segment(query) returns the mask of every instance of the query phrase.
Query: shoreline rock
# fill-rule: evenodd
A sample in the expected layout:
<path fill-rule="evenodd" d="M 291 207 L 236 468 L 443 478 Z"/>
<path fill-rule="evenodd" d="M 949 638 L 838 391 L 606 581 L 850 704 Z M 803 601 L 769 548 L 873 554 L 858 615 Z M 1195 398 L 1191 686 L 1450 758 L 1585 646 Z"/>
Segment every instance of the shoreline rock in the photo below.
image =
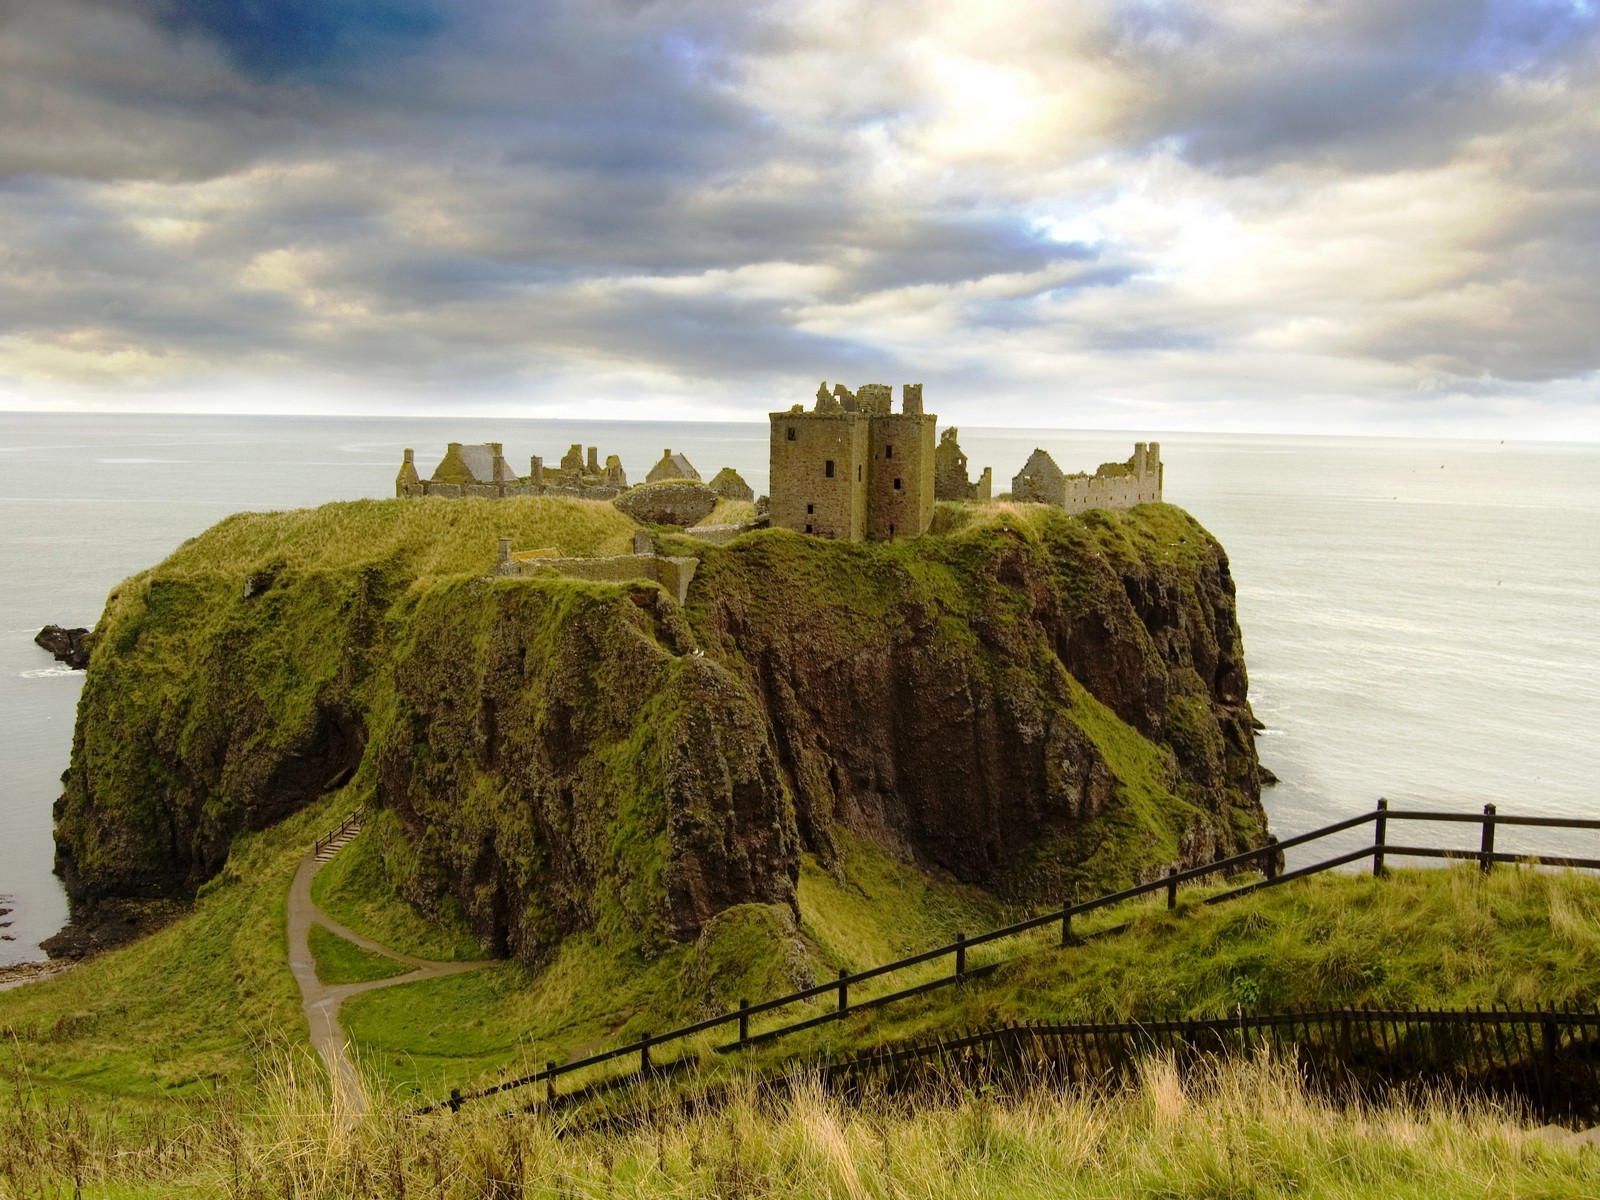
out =
<path fill-rule="evenodd" d="M 71 960 L 47 960 L 43 961 L 20 963 L 0 966 L 0 991 L 10 990 L 27 984 L 56 976 L 68 970 L 77 963 Z"/>
<path fill-rule="evenodd" d="M 78 962 L 130 943 L 160 929 L 188 910 L 188 906 L 176 900 L 162 899 L 104 899 L 82 911 L 74 911 L 68 924 L 40 943 L 52 962 Z"/>
<path fill-rule="evenodd" d="M 83 670 L 87 667 L 92 646 L 92 635 L 90 630 L 83 628 L 67 628 L 53 624 L 47 624 L 35 635 L 34 642 L 53 655 L 56 660 L 75 670 Z"/>

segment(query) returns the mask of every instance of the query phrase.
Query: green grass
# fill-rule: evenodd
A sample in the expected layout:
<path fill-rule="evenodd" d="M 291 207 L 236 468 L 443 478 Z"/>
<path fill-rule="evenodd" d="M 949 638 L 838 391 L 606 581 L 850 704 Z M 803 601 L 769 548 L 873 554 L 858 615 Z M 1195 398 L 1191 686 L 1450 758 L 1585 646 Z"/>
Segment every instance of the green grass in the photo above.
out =
<path fill-rule="evenodd" d="M 1294 1008 L 1532 1006 L 1550 1003 L 1590 1006 L 1600 999 L 1600 878 L 1579 874 L 1502 868 L 1483 878 L 1474 866 L 1455 869 L 1395 871 L 1385 878 L 1340 874 L 1317 876 L 1214 906 L 1200 904 L 1206 890 L 1180 894 L 1179 908 L 1169 913 L 1162 897 L 1105 910 L 1074 922 L 1078 944 L 1057 949 L 1058 926 L 969 952 L 969 964 L 1002 963 L 993 976 L 786 1040 L 764 1058 L 774 1062 L 783 1054 L 844 1053 L 908 1037 L 1015 1022 L 1063 1022 L 1217 1016 Z M 949 974 L 948 958 L 927 976 Z"/>
<path fill-rule="evenodd" d="M 538 497 L 517 497 L 502 499 L 466 499 L 360 500 L 280 512 L 236 514 L 183 545 L 161 565 L 163 576 L 230 574 L 281 567 L 304 572 L 327 572 L 398 560 L 412 578 L 486 573 L 496 560 L 498 537 L 511 537 L 514 550 L 554 545 L 567 555 L 589 556 L 627 553 L 636 524 L 608 502 Z"/>
<path fill-rule="evenodd" d="M 333 986 L 387 979 L 411 971 L 411 967 L 394 959 L 362 948 L 318 924 L 313 924 L 309 930 L 308 943 L 314 962 L 317 977 L 323 984 Z"/>
<path fill-rule="evenodd" d="M 487 1082 L 549 1060 L 565 1062 L 644 1031 L 663 1031 L 687 1020 L 691 1011 L 677 984 L 692 948 L 681 947 L 650 962 L 606 950 L 592 936 L 567 938 L 551 963 L 536 974 L 516 963 L 361 994 L 344 1003 L 341 1016 L 363 1066 L 382 1091 L 440 1096 L 451 1087 Z"/>
<path fill-rule="evenodd" d="M 841 966 L 856 970 L 946 941 L 959 931 L 976 932 L 1007 920 L 1010 910 L 976 888 L 938 881 L 890 858 L 870 842 L 850 841 L 835 874 L 807 855 L 800 882 L 801 926 L 796 930 L 787 912 L 775 906 L 747 905 L 728 910 L 710 923 L 697 942 L 649 959 L 591 936 L 568 937 L 550 964 L 533 973 L 515 964 L 377 991 L 347 1000 L 341 1014 L 367 1068 L 386 1090 L 440 1096 L 451 1086 L 474 1086 L 549 1060 L 565 1062 L 648 1032 L 660 1032 L 736 1006 L 740 997 L 758 1001 L 836 974 Z"/>
<path fill-rule="evenodd" d="M 285 907 L 288 885 L 307 845 L 349 807 L 348 797 L 333 796 L 265 831 L 238 838 L 224 872 L 203 889 L 194 910 L 155 934 L 42 981 L 0 994 L 0 1072 L 24 1074 L 45 1095 L 76 1095 L 89 1104 L 208 1099 L 218 1087 L 247 1094 L 255 1089 L 260 1051 L 269 1044 L 303 1041 L 306 1035 L 299 994 L 287 965 Z"/>
<path fill-rule="evenodd" d="M 139 1133 L 110 1130 L 72 1110 L 47 1111 L 30 1097 L 0 1115 L 0 1194 L 110 1200 L 293 1196 L 300 1200 L 512 1197 L 541 1200 L 581 1196 L 830 1200 L 898 1197 L 1216 1200 L 1339 1200 L 1378 1195 L 1409 1200 L 1497 1200 L 1509 1196 L 1583 1200 L 1600 1193 L 1600 1155 L 1564 1134 L 1537 1131 L 1504 1110 L 1433 1097 L 1340 1107 L 1305 1091 L 1289 1064 L 1264 1060 L 1228 1065 L 1185 1080 L 1162 1059 L 1144 1061 L 1134 1085 L 1116 1093 L 1038 1090 L 1020 1095 L 924 1093 L 898 1101 L 869 1096 L 858 1106 L 830 1098 L 802 1077 L 792 1097 L 770 1103 L 740 1091 L 719 1109 L 665 1111 L 654 1119 L 601 1133 L 572 1131 L 540 1114 L 505 1117 L 477 1106 L 427 1119 L 408 1119 L 403 1104 L 380 1099 L 361 1115 L 331 1108 L 290 1059 L 277 1066 L 261 1110 L 247 1115 L 222 1105 L 198 1122 L 156 1117 Z"/>
<path fill-rule="evenodd" d="M 486 956 L 468 929 L 458 904 L 448 895 L 439 903 L 439 912 L 428 918 L 398 895 L 390 879 L 404 870 L 389 871 L 385 860 L 391 856 L 408 858 L 415 855 L 400 833 L 392 812 L 380 811 L 371 817 L 361 833 L 319 871 L 312 881 L 312 901 L 336 921 L 392 949 L 416 957 L 439 961 L 473 961 Z"/>
<path fill-rule="evenodd" d="M 730 524 L 746 524 L 755 518 L 755 502 L 719 498 L 713 511 L 698 524 L 704 526 L 710 526 Z"/>
<path fill-rule="evenodd" d="M 897 861 L 870 842 L 850 838 L 835 870 L 829 871 L 812 855 L 803 856 L 798 894 L 804 935 L 816 946 L 818 960 L 832 975 L 841 967 L 856 971 L 952 940 L 956 932 L 974 933 L 1003 924 L 1017 914 L 982 890 L 953 883 L 940 883 L 913 867 Z"/>

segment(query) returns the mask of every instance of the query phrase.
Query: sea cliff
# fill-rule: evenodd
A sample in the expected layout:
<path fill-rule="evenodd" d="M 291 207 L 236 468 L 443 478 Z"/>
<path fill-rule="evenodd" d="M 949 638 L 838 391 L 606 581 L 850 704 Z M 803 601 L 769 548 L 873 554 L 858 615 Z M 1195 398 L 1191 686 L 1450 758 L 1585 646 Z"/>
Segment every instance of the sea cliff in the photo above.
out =
<path fill-rule="evenodd" d="M 697 936 L 715 914 L 744 903 L 795 907 L 802 853 L 833 863 L 863 838 L 933 875 L 977 885 L 1018 904 L 1049 903 L 1258 842 L 1265 832 L 1233 583 L 1222 547 L 1183 511 L 1163 505 L 1073 517 L 1039 506 L 942 506 L 932 535 L 892 544 L 845 544 L 767 529 L 716 547 L 660 532 L 659 549 L 702 560 L 684 607 L 653 585 L 488 577 L 498 535 L 576 555 L 619 553 L 635 526 L 603 502 L 532 499 L 357 503 L 230 518 L 114 592 L 98 625 L 57 820 L 57 863 L 80 921 L 126 899 L 186 899 L 225 869 L 233 835 L 270 824 L 335 788 L 396 816 L 386 866 L 396 887 L 424 912 L 458 903 L 484 946 L 538 964 L 569 934 L 587 930 L 648 955 Z"/>

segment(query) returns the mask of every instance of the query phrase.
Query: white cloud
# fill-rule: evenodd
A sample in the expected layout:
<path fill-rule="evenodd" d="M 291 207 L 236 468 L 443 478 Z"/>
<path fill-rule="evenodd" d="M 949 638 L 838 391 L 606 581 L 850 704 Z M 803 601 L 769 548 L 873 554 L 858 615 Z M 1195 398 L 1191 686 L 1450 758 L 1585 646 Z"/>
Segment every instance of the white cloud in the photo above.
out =
<path fill-rule="evenodd" d="M 1535 4 L 1464 13 L 1454 0 L 1212 5 L 802 1 L 781 8 L 732 10 L 687 0 L 648 6 L 488 6 L 457 18 L 409 58 L 266 80 L 229 64 L 238 48 L 161 30 L 130 3 L 26 0 L 0 37 L 0 405 L 323 405 L 530 405 L 544 412 L 758 416 L 778 397 L 807 398 L 817 379 L 922 379 L 947 421 L 1436 431 L 1453 414 L 1473 430 L 1594 432 L 1599 287 L 1600 99 L 1593 16 Z"/>

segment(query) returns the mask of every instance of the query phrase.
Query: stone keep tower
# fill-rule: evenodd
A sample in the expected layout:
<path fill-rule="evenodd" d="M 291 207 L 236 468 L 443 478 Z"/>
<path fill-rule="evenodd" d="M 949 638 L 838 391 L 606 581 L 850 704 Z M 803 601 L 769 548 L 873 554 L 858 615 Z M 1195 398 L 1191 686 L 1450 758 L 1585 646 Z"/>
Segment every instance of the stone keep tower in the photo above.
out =
<path fill-rule="evenodd" d="M 815 408 L 809 412 L 797 405 L 787 413 L 771 413 L 771 524 L 819 536 L 856 540 L 916 536 L 928 530 L 934 505 L 936 415 L 922 412 L 921 384 L 905 385 L 901 413 L 892 413 L 892 389 L 882 384 L 865 384 L 855 395 L 840 385 L 829 394 L 825 382 L 819 389 Z"/>

